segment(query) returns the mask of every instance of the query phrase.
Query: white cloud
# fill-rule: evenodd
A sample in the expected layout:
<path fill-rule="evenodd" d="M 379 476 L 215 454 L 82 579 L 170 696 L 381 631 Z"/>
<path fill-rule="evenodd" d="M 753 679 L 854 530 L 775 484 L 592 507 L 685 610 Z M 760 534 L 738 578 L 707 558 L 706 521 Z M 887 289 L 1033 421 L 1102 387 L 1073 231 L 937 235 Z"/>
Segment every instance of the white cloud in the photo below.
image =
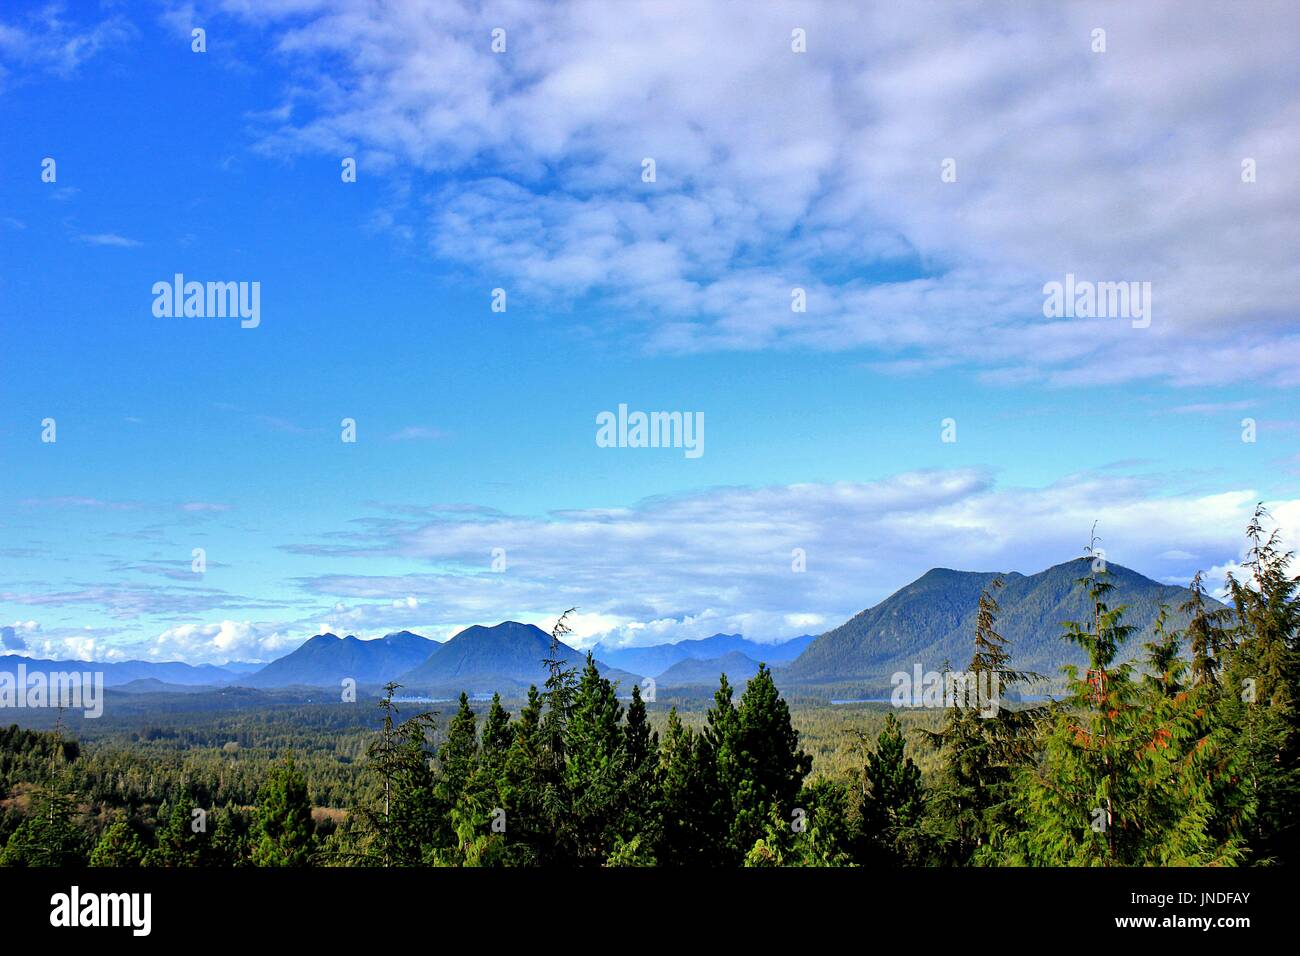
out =
<path fill-rule="evenodd" d="M 648 348 L 673 351 L 765 348 L 870 349 L 884 368 L 902 371 L 956 363 L 978 369 L 990 382 L 1094 384 L 1152 378 L 1209 384 L 1241 380 L 1300 383 L 1300 338 L 1290 321 L 1300 303 L 1300 278 L 1290 258 L 1300 239 L 1300 191 L 1286 172 L 1300 162 L 1300 65 L 1292 47 L 1300 12 L 1283 1 L 1236 6 L 986 4 L 977 13 L 954 5 L 679 2 L 449 5 L 386 3 L 380 16 L 367 0 L 230 6 L 278 36 L 279 51 L 294 65 L 294 120 L 272 121 L 261 147 L 270 151 L 365 152 L 408 199 L 383 214 L 403 229 L 422 228 L 434 252 L 554 308 L 594 291 L 642 329 Z M 1154 325 L 1134 330 L 1126 320 L 1047 321 L 1041 316 L 1042 285 L 1069 272 L 1087 279 L 1152 281 Z M 508 53 L 489 52 L 489 29 L 507 24 Z M 413 171 L 452 177 L 430 197 Z M 1089 35 L 1099 22 L 1108 30 L 1108 52 L 1093 54 Z M 808 313 L 790 312 L 790 287 L 808 289 Z M 807 30 L 808 53 L 789 51 L 791 24 Z M 1246 156 L 1258 163 L 1258 182 L 1242 184 L 1239 165 Z M 958 182 L 941 183 L 938 164 L 956 158 Z M 639 181 L 645 156 L 657 160 L 657 183 Z"/>
<path fill-rule="evenodd" d="M 167 629 L 144 645 L 144 656 L 152 660 L 182 660 L 192 663 L 224 663 L 233 661 L 268 660 L 282 655 L 302 642 L 303 636 L 284 633 L 278 626 L 228 620 L 205 624 L 186 624 Z"/>
<path fill-rule="evenodd" d="M 1108 559 L 1160 580 L 1187 581 L 1197 569 L 1222 569 L 1243 556 L 1245 527 L 1258 495 L 1253 488 L 1215 494 L 1171 493 L 1159 479 L 1083 473 L 1042 487 L 1003 487 L 978 469 L 909 472 L 879 481 L 702 490 L 697 493 L 648 499 L 630 507 L 565 511 L 538 517 L 410 510 L 409 518 L 364 519 L 348 545 L 297 545 L 299 553 L 423 563 L 432 570 L 403 574 L 328 574 L 301 580 L 308 592 L 374 602 L 346 610 L 348 620 L 391 627 L 406 620 L 491 623 L 512 618 L 550 627 L 559 611 L 574 606 L 575 641 L 643 644 L 732 631 L 767 640 L 832 627 L 937 565 L 970 570 L 1037 571 L 1081 554 L 1094 520 Z M 1300 501 L 1283 501 L 1274 506 L 1274 517 L 1289 542 L 1300 536 Z M 490 554 L 499 546 L 511 556 L 506 573 L 490 572 Z M 799 547 L 806 553 L 806 572 L 792 571 L 792 552 Z M 409 596 L 418 597 L 418 613 L 401 607 Z"/>
<path fill-rule="evenodd" d="M 74 75 L 83 64 L 104 50 L 124 44 L 134 36 L 135 30 L 122 16 L 115 15 L 93 24 L 74 24 L 63 18 L 64 10 L 60 4 L 50 3 L 28 12 L 23 18 L 0 23 L 0 62 L 9 62 L 27 71 L 42 70 L 64 78 Z M 0 82 L 10 74 L 0 66 Z"/>

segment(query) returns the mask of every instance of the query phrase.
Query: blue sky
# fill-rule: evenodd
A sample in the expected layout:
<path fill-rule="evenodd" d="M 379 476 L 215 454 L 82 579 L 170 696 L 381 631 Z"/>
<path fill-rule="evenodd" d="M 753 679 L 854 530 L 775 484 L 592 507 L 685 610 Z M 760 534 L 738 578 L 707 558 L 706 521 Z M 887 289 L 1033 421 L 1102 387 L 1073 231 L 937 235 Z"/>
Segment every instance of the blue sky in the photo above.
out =
<path fill-rule="evenodd" d="M 1033 571 L 1078 554 L 1095 519 L 1110 559 L 1170 582 L 1233 568 L 1250 508 L 1263 498 L 1293 542 L 1300 527 L 1300 334 L 1296 328 L 1300 137 L 1294 10 L 1262 3 L 1232 15 L 1194 4 L 1172 11 L 1090 8 L 907 12 L 790 3 L 740 15 L 735 4 L 417 5 L 305 0 L 292 3 L 7 5 L 0 17 L 0 619 L 26 653 L 214 661 L 271 658 L 323 629 L 372 637 L 404 626 L 442 639 L 467 625 L 511 618 L 546 623 L 576 604 L 579 640 L 649 643 L 737 630 L 764 641 L 828 629 L 934 566 Z M 1151 281 L 1151 328 L 1117 317 L 1045 319 L 1042 286 L 1069 273 L 1097 281 Z M 153 316 L 151 286 L 180 272 L 191 280 L 260 282 L 262 321 Z M 595 416 L 618 407 L 704 413 L 705 450 L 596 447 Z M 807 289 L 808 312 L 791 312 L 792 288 Z M 341 182 L 342 158 L 357 159 L 357 183 Z M 356 419 L 357 442 L 340 441 L 341 419 Z M 507 312 L 490 310 L 492 289 L 507 289 Z M 191 51 L 191 28 L 206 29 L 206 53 Z M 192 549 L 206 549 L 207 573 L 191 572 Z M 57 442 L 40 441 L 44 418 L 57 420 Z M 956 419 L 957 441 L 941 442 L 942 419 Z M 495 26 L 507 30 L 506 52 L 490 50 Z M 43 158 L 56 159 L 57 181 L 41 181 Z M 642 182 L 643 158 L 656 159 L 656 182 Z M 1257 442 L 1241 441 L 1244 417 L 1256 421 Z M 793 549 L 806 551 L 807 572 L 791 571 Z"/>

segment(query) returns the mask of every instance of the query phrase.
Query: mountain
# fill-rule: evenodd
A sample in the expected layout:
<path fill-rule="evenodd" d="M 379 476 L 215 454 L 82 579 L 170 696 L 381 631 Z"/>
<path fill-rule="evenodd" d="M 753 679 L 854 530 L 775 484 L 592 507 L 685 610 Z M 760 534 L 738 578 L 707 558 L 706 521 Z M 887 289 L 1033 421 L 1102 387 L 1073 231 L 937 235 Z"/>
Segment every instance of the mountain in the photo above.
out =
<path fill-rule="evenodd" d="M 679 661 L 654 678 L 659 688 L 695 686 L 705 686 L 712 690 L 717 688 L 720 675 L 725 673 L 732 687 L 740 688 L 758 672 L 759 662 L 738 651 L 732 651 L 720 657 L 705 659 L 690 658 Z"/>
<path fill-rule="evenodd" d="M 741 654 L 753 660 L 775 665 L 793 661 L 815 638 L 810 634 L 777 643 L 762 643 L 747 639 L 737 634 L 717 634 L 707 638 L 627 648 L 612 648 L 600 643 L 593 649 L 597 658 L 617 667 L 657 678 L 678 662 L 689 660 L 711 660 L 733 652 Z"/>
<path fill-rule="evenodd" d="M 235 662 L 231 661 L 220 665 L 221 669 L 230 672 L 231 674 L 238 675 L 253 673 L 265 667 L 267 662 Z"/>
<path fill-rule="evenodd" d="M 493 627 L 473 626 L 461 631 L 444 644 L 438 645 L 421 664 L 399 677 L 404 689 L 441 694 L 509 692 L 526 690 L 530 684 L 542 685 L 548 675 L 543 660 L 551 656 L 551 637 L 536 626 L 512 622 L 504 622 Z M 604 676 L 620 682 L 622 692 L 630 693 L 631 685 L 640 681 L 637 675 L 598 662 L 598 667 Z M 585 654 L 561 642 L 559 655 L 570 667 L 581 668 L 585 663 Z"/>
<path fill-rule="evenodd" d="M 0 656 L 0 672 L 16 673 L 18 664 L 25 665 L 27 672 L 77 672 L 103 673 L 105 687 L 117 687 L 136 680 L 153 679 L 172 684 L 188 686 L 219 686 L 231 683 L 238 675 L 224 668 L 209 664 L 193 665 L 181 662 L 152 662 L 135 660 L 102 662 L 37 659 L 11 654 Z"/>
<path fill-rule="evenodd" d="M 373 640 L 362 640 L 354 636 L 341 637 L 331 634 L 319 635 L 310 639 L 289 654 L 274 661 L 252 674 L 240 677 L 237 682 L 240 686 L 256 688 L 303 686 L 325 686 L 338 687 L 345 678 L 351 678 L 360 685 L 386 683 L 425 660 L 439 643 L 407 631 L 401 631 Z"/>
<path fill-rule="evenodd" d="M 202 694 L 212 692 L 212 687 L 201 685 L 184 685 L 164 682 L 154 678 L 141 678 L 113 687 L 118 692 L 134 694 Z"/>
<path fill-rule="evenodd" d="M 1061 665 L 1086 661 L 1082 650 L 1062 639 L 1063 620 L 1085 621 L 1089 611 L 1087 594 L 1077 580 L 1089 572 L 1088 558 L 1080 558 L 1032 575 L 934 569 L 842 625 L 816 638 L 798 658 L 775 675 L 779 686 L 818 686 L 844 693 L 889 694 L 892 673 L 911 670 L 918 662 L 925 670 L 964 669 L 970 661 L 979 596 L 1000 575 L 1006 585 L 995 595 L 1000 607 L 996 630 L 1009 641 L 1013 667 L 1059 679 Z M 1125 660 L 1141 654 L 1143 643 L 1151 639 L 1152 625 L 1162 603 L 1170 607 L 1169 627 L 1181 628 L 1187 619 L 1176 610 L 1191 594 L 1185 588 L 1161 584 L 1131 570 L 1109 562 L 1112 607 L 1126 604 L 1125 623 L 1139 627 L 1120 652 Z"/>

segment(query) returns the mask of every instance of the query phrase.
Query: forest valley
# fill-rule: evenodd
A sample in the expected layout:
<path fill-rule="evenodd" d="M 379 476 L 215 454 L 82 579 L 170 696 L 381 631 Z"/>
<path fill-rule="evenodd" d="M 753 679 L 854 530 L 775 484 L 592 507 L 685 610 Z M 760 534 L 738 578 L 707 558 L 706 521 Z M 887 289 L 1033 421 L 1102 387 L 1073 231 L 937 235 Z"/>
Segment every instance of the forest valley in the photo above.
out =
<path fill-rule="evenodd" d="M 1196 576 L 1177 631 L 1159 623 L 1135 664 L 1121 660 L 1131 634 L 1122 605 L 1112 605 L 1105 563 L 1095 562 L 1077 584 L 1089 596 L 1087 619 L 1063 624 L 1061 637 L 1086 651 L 1086 668 L 1066 667 L 1067 692 L 1054 702 L 1002 706 L 992 718 L 963 703 L 937 710 L 792 708 L 764 666 L 737 697 L 724 675 L 710 705 L 696 713 L 646 704 L 635 685 L 626 707 L 589 654 L 585 668 L 571 667 L 553 650 L 545 681 L 510 711 L 497 696 L 477 713 L 464 694 L 453 714 L 403 713 L 390 683 L 369 730 L 340 735 L 312 711 L 295 725 L 258 712 L 218 717 L 209 728 L 156 728 L 123 743 L 77 742 L 62 730 L 0 729 L 0 863 L 10 866 L 891 866 L 1207 866 L 1285 864 L 1296 859 L 1299 727 L 1296 704 L 1300 585 L 1277 533 L 1266 533 L 1262 506 L 1247 527 L 1249 546 L 1241 579 L 1228 576 L 1230 608 L 1212 603 Z M 1014 669 L 1014 649 L 997 633 L 998 581 L 980 597 L 968 671 L 1007 688 L 1031 686 L 1037 676 Z M 569 631 L 562 617 L 553 632 L 554 649 Z"/>

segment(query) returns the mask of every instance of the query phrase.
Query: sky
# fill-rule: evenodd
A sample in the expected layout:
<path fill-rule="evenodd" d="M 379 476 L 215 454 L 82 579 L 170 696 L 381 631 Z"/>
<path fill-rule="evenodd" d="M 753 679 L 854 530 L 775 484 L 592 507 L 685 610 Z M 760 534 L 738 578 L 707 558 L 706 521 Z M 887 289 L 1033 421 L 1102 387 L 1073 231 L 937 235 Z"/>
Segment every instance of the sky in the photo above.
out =
<path fill-rule="evenodd" d="M 443 640 L 470 624 L 549 623 L 571 606 L 575 643 L 649 644 L 728 632 L 767 642 L 830 629 L 934 567 L 1033 572 L 1082 554 L 1094 524 L 1108 560 L 1175 584 L 1204 569 L 1214 587 L 1242 560 L 1249 513 L 1263 500 L 1290 547 L 1300 543 L 1300 65 L 1295 4 L 904 4 L 683 2 L 437 3 L 300 0 L 44 4 L 0 6 L 0 649 L 33 656 L 214 662 L 273 659 L 322 631 L 372 638 L 402 628 Z M 596 418 L 619 407 L 703 417 L 701 454 L 679 447 L 601 447 Z M 154 285 L 185 281 L 258 283 L 256 327 L 231 316 L 158 315 Z M 1046 288 L 1067 278 L 1150 289 L 1146 314 L 1048 314 Z"/>

